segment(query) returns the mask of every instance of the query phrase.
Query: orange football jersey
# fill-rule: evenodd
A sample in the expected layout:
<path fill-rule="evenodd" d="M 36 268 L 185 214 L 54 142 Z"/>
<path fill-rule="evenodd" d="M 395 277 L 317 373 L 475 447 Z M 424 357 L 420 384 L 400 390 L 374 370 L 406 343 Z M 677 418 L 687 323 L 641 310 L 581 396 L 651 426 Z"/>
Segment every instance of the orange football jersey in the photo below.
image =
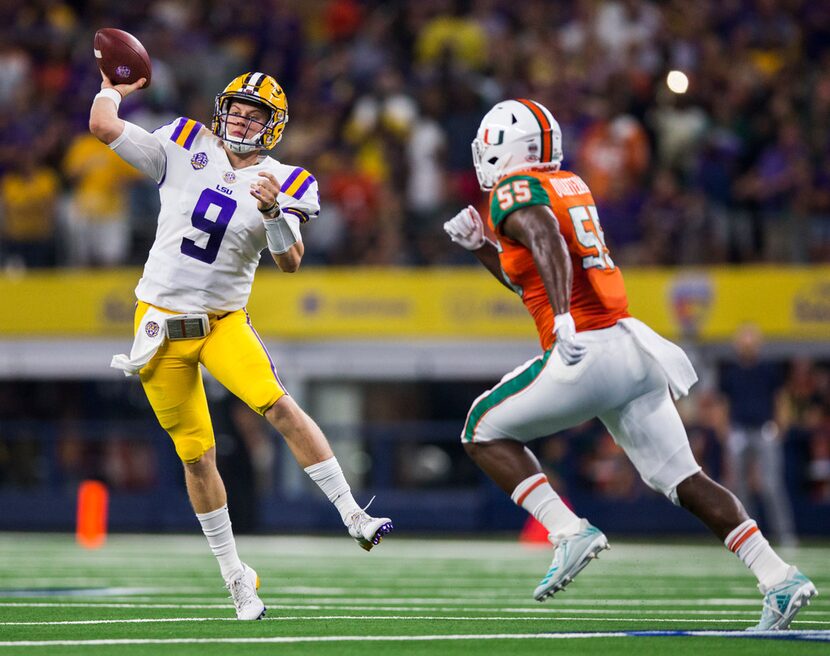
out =
<path fill-rule="evenodd" d="M 627 296 L 621 272 L 611 259 L 590 190 L 581 178 L 569 171 L 550 172 L 527 170 L 512 174 L 500 180 L 491 193 L 489 226 L 498 237 L 501 267 L 506 280 L 519 294 L 535 321 L 543 349 L 548 350 L 553 344 L 554 311 L 551 306 L 542 280 L 535 266 L 530 250 L 521 244 L 506 237 L 499 226 L 513 211 L 533 205 L 546 205 L 553 212 L 571 256 L 573 271 L 570 311 L 574 319 L 577 331 L 600 329 L 614 325 L 618 320 L 629 316 Z"/>

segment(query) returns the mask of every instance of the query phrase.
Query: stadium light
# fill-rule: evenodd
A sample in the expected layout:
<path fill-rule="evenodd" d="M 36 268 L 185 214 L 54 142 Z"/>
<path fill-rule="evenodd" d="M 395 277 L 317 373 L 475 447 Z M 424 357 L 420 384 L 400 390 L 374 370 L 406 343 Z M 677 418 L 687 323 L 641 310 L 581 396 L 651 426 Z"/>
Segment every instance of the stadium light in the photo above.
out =
<path fill-rule="evenodd" d="M 680 70 L 673 70 L 668 73 L 666 80 L 666 83 L 670 91 L 677 94 L 684 94 L 688 90 L 689 82 L 688 76 Z"/>

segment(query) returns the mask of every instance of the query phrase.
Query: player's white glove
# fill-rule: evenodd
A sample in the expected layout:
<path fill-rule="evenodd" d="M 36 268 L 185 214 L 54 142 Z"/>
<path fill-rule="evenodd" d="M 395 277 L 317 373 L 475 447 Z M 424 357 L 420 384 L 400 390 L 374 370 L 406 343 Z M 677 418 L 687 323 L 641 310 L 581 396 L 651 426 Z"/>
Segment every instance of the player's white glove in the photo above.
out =
<path fill-rule="evenodd" d="M 485 243 L 484 228 L 482 220 L 476 209 L 472 206 L 468 206 L 448 221 L 444 223 L 444 230 L 450 237 L 453 242 L 457 243 L 467 250 L 473 251 L 482 247 Z"/>
<path fill-rule="evenodd" d="M 587 351 L 586 347 L 576 341 L 576 333 L 574 320 L 570 312 L 556 315 L 554 319 L 554 333 L 556 337 L 555 345 L 560 357 L 566 365 L 570 366 L 578 363 L 585 357 Z"/>

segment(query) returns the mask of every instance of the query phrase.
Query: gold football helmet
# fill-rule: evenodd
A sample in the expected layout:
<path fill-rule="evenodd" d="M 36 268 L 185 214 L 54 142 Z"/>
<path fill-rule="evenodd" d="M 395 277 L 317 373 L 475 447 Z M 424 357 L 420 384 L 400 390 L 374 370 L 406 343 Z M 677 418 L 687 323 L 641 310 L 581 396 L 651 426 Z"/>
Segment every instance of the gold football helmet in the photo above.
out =
<path fill-rule="evenodd" d="M 275 78 L 260 72 L 248 72 L 232 80 L 221 93 L 216 96 L 211 129 L 233 152 L 244 153 L 259 149 L 269 150 L 279 142 L 288 119 L 287 102 L 285 94 Z M 232 137 L 227 132 L 227 119 L 230 107 L 235 100 L 262 106 L 270 117 L 254 136 L 243 138 Z"/>

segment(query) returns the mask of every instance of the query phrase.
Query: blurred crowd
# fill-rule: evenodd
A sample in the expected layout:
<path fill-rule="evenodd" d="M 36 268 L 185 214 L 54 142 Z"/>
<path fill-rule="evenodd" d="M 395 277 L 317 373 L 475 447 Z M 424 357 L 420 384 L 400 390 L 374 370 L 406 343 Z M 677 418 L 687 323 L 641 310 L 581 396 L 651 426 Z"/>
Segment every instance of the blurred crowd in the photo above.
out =
<path fill-rule="evenodd" d="M 830 3 L 805 0 L 577 0 L 570 2 L 491 0 L 149 0 L 139 3 L 98 0 L 5 0 L 0 7 L 0 264 L 7 268 L 50 266 L 110 266 L 142 263 L 155 231 L 156 185 L 143 179 L 87 133 L 88 110 L 101 80 L 91 51 L 94 30 L 107 26 L 124 28 L 143 41 L 153 60 L 152 85 L 123 102 L 121 116 L 150 130 L 182 114 L 209 124 L 215 95 L 237 74 L 257 69 L 274 75 L 288 93 L 290 122 L 274 157 L 310 169 L 320 183 L 323 211 L 306 229 L 307 261 L 323 264 L 420 265 L 470 263 L 469 255 L 451 246 L 440 226 L 465 204 L 485 205 L 471 165 L 470 144 L 483 113 L 500 98 L 531 97 L 547 105 L 563 126 L 565 167 L 579 173 L 593 189 L 606 237 L 618 263 L 644 265 L 828 261 L 830 242 Z M 666 85 L 668 71 L 682 71 L 689 83 L 685 94 Z"/>

